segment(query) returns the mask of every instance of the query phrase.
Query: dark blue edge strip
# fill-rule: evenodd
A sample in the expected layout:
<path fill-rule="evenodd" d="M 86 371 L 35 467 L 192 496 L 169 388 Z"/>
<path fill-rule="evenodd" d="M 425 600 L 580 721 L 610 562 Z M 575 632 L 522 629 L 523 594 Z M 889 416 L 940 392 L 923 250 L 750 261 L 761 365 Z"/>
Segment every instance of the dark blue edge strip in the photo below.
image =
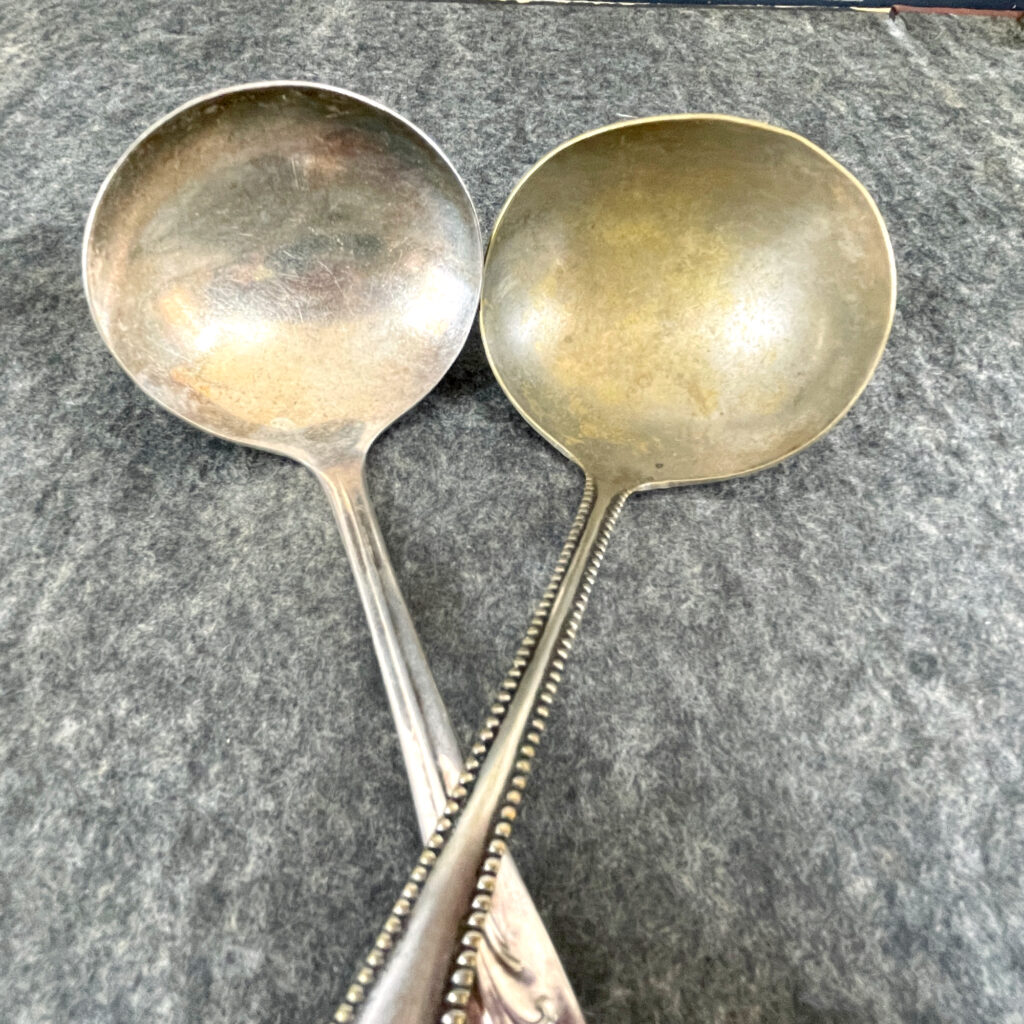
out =
<path fill-rule="evenodd" d="M 657 5 L 692 6 L 803 8 L 813 7 L 820 8 L 885 10 L 897 8 L 901 11 L 937 9 L 945 11 L 954 10 L 965 10 L 1000 13 L 1024 13 L 1024 0 L 912 0 L 908 3 L 888 4 L 880 0 L 801 0 L 433 0 L 433 2 L 472 3 L 505 3 L 511 5 L 537 4 L 571 6 L 610 5 L 653 6 Z"/>

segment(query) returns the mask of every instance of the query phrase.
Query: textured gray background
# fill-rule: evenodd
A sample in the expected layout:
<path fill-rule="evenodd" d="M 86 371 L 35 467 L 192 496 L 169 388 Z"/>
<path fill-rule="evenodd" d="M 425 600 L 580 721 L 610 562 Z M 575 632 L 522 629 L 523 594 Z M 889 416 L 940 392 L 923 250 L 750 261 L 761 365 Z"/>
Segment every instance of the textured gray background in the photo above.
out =
<path fill-rule="evenodd" d="M 0 1020 L 15 1022 L 314 1022 L 332 1009 L 418 846 L 367 631 L 324 497 L 296 465 L 209 439 L 158 410 L 118 370 L 90 324 L 78 281 L 78 244 L 88 205 L 106 170 L 140 129 L 196 92 L 257 77 L 308 77 L 353 88 L 391 104 L 436 137 L 465 177 L 487 226 L 516 177 L 556 142 L 624 115 L 710 109 L 767 119 L 808 135 L 852 168 L 879 200 L 894 240 L 902 287 L 895 330 L 877 376 L 841 427 L 798 459 L 751 480 L 637 497 L 627 508 L 595 591 L 518 837 L 517 856 L 593 1022 L 1020 1024 L 1024 1019 L 1021 497 L 1024 169 L 1024 33 L 1010 21 L 737 10 L 624 9 L 389 3 L 210 2 L 194 6 L 10 4 L 3 11 L 0 446 Z M 576 508 L 581 476 L 519 420 L 489 374 L 475 335 L 449 378 L 374 448 L 368 476 L 401 581 L 460 732 L 467 736 L 514 648 Z"/>

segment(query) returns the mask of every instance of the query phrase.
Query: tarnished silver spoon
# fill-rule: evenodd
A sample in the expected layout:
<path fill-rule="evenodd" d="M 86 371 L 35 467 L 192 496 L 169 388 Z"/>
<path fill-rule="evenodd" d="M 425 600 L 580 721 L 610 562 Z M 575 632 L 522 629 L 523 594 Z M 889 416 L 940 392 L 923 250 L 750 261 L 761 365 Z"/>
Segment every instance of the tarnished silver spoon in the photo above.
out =
<path fill-rule="evenodd" d="M 365 455 L 376 436 L 435 387 L 463 346 L 477 306 L 483 250 L 477 218 L 465 186 L 435 143 L 395 112 L 341 89 L 299 82 L 269 82 L 230 88 L 192 101 L 153 125 L 122 156 L 100 189 L 86 226 L 83 256 L 85 289 L 96 326 L 118 362 L 148 395 L 174 414 L 215 435 L 293 458 L 314 471 L 330 498 L 368 619 L 425 841 L 457 788 L 462 757 L 391 568 L 364 483 Z M 540 1006 L 552 1021 L 576 1024 L 583 1019 L 553 946 L 512 864 L 501 875 L 471 1019 L 506 1024 L 537 1019 Z"/>
<path fill-rule="evenodd" d="M 894 315 L 895 269 L 886 229 L 875 203 L 854 177 L 818 147 L 783 129 L 726 116 L 682 115 L 643 119 L 598 129 L 560 146 L 537 163 L 519 183 L 498 216 L 487 255 L 480 316 L 485 348 L 499 382 L 525 419 L 587 474 L 583 502 L 536 618 L 466 761 L 457 806 L 439 825 L 414 869 L 419 899 L 381 933 L 390 960 L 349 991 L 336 1019 L 386 1024 L 464 1024 L 495 882 L 545 724 L 611 531 L 628 496 L 635 491 L 724 479 L 761 470 L 800 451 L 835 425 L 862 392 L 881 356 Z"/>

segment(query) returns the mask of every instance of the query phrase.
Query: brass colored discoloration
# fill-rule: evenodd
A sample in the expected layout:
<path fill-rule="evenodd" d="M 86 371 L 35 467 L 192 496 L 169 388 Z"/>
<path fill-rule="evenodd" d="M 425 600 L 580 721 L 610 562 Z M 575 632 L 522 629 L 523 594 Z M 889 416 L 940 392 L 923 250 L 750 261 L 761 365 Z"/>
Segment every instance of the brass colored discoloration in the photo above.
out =
<path fill-rule="evenodd" d="M 891 249 L 877 208 L 859 183 L 823 151 L 791 133 L 739 119 L 696 115 L 645 119 L 599 130 L 558 148 L 536 166 L 517 188 L 496 222 L 486 265 L 481 321 L 487 352 L 497 375 L 514 403 L 545 436 L 578 462 L 639 486 L 660 486 L 748 473 L 790 455 L 829 428 L 851 404 L 874 370 L 891 324 L 895 291 Z"/>

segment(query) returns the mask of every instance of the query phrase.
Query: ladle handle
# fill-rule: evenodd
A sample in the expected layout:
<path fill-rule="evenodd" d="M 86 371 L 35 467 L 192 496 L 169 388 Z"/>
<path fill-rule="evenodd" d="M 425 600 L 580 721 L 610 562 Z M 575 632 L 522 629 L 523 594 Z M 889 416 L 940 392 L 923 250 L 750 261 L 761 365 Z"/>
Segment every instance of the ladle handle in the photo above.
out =
<path fill-rule="evenodd" d="M 315 472 L 328 495 L 363 604 L 408 775 L 421 836 L 428 837 L 447 800 L 447 790 L 455 785 L 462 759 L 455 735 L 394 573 L 365 484 L 364 463 L 361 457 Z"/>
<path fill-rule="evenodd" d="M 365 484 L 362 458 L 315 471 L 329 497 L 363 602 L 399 738 L 423 842 L 428 840 L 449 799 L 448 793 L 457 791 L 462 761 L 458 743 L 396 579 Z M 469 1021 L 491 1024 L 514 1024 L 537 1020 L 538 1007 L 547 1013 L 539 1019 L 557 1024 L 584 1024 L 584 1019 L 554 946 L 514 864 L 508 857 L 498 876 L 493 909 L 479 963 L 478 992 L 469 1008 Z"/>
<path fill-rule="evenodd" d="M 360 1024 L 435 1024 L 441 1013 L 444 1024 L 467 1024 L 467 1010 L 485 942 L 483 930 L 492 906 L 497 877 L 551 704 L 611 533 L 629 491 L 602 486 L 588 478 L 581 506 L 555 571 L 521 647 L 464 765 L 447 805 L 383 927 L 333 1019 L 341 1024 L 359 1019 Z"/>

